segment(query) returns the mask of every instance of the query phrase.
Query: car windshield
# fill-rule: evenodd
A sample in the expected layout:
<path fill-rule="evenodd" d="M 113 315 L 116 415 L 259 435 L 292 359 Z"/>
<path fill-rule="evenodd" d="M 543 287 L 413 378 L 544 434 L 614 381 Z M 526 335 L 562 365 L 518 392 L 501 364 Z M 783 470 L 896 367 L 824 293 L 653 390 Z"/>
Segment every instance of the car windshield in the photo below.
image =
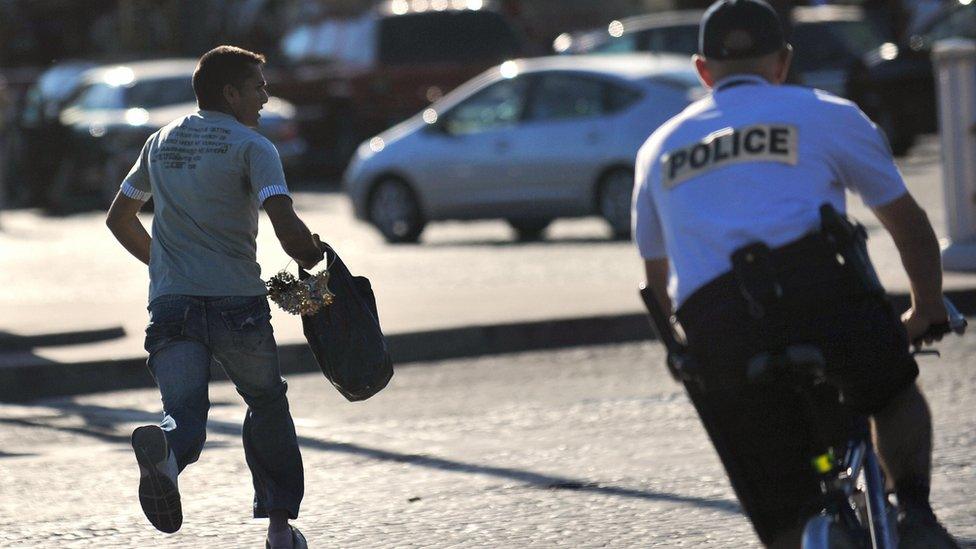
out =
<path fill-rule="evenodd" d="M 100 83 L 90 85 L 83 89 L 77 100 L 71 105 L 85 110 L 99 110 L 120 109 L 124 108 L 123 88 L 118 86 L 112 86 L 107 84 Z"/>
<path fill-rule="evenodd" d="M 698 52 L 698 38 L 699 30 L 697 24 L 683 24 L 651 29 L 642 32 L 643 39 L 646 43 L 642 49 L 655 52 L 668 52 L 686 55 L 691 55 Z"/>
<path fill-rule="evenodd" d="M 581 45 L 579 51 L 583 53 L 610 54 L 632 52 L 637 51 L 638 47 L 636 39 L 636 33 L 630 33 L 617 37 L 612 37 L 608 35 L 601 38 L 603 39 L 588 49 L 585 44 Z"/>
<path fill-rule="evenodd" d="M 693 71 L 676 71 L 652 76 L 646 79 L 648 82 L 662 82 L 674 87 L 689 90 L 698 88 L 702 85 L 697 74 Z"/>
<path fill-rule="evenodd" d="M 178 104 L 195 102 L 195 95 L 192 86 L 191 76 L 181 76 L 139 81 L 127 89 L 125 95 L 126 108 L 140 108 L 149 109 Z"/>
<path fill-rule="evenodd" d="M 477 133 L 494 130 L 514 125 L 522 116 L 524 110 L 529 79 L 524 77 L 517 77 L 512 79 L 505 79 L 492 84 L 460 102 L 446 114 L 444 124 L 448 132 L 456 135 Z"/>
<path fill-rule="evenodd" d="M 290 32 L 282 39 L 281 46 L 281 50 L 288 59 L 292 61 L 296 61 L 308 56 L 308 52 L 311 50 L 314 33 L 314 28 L 306 25 L 298 28 Z"/>
<path fill-rule="evenodd" d="M 865 21 L 845 21 L 804 22 L 795 27 L 791 41 L 795 51 L 794 62 L 798 71 L 833 69 L 844 69 L 850 64 L 852 59 L 857 58 L 879 46 L 884 40 L 871 24 Z"/>
<path fill-rule="evenodd" d="M 40 78 L 37 84 L 37 87 L 41 96 L 44 100 L 63 101 L 76 90 L 80 82 L 80 77 L 86 70 L 90 69 L 92 65 L 79 63 L 77 64 L 67 64 L 53 67 L 44 73 Z"/>
<path fill-rule="evenodd" d="M 666 52 L 687 55 L 696 54 L 698 47 L 698 24 L 678 24 L 677 25 L 661 26 L 628 32 L 619 37 L 607 39 L 593 47 L 592 53 L 614 53 L 634 51 Z"/>
<path fill-rule="evenodd" d="M 282 51 L 289 62 L 296 63 L 311 61 L 319 61 L 338 60 L 362 63 L 368 62 L 372 57 L 375 49 L 372 44 L 374 27 L 372 19 L 365 17 L 354 19 L 334 19 L 311 25 L 304 25 L 288 33 L 281 42 Z"/>
<path fill-rule="evenodd" d="M 875 27 L 866 21 L 836 21 L 821 24 L 826 27 L 846 45 L 849 51 L 858 56 L 860 56 L 874 49 L 886 40 L 884 38 Z"/>
<path fill-rule="evenodd" d="M 852 55 L 860 56 L 881 44 L 884 40 L 880 33 L 865 20 L 835 20 L 831 21 L 803 22 L 796 24 L 791 41 L 797 52 L 798 69 L 831 67 L 845 65 Z M 698 48 L 698 26 L 693 24 L 678 24 L 628 32 L 617 38 L 609 38 L 594 46 L 592 53 L 616 53 L 630 51 L 668 52 L 689 55 L 696 53 Z M 807 60 L 801 59 L 800 49 Z"/>
<path fill-rule="evenodd" d="M 85 110 L 106 110 L 136 108 L 151 109 L 170 105 L 193 102 L 195 99 L 190 76 L 148 79 L 138 81 L 128 86 L 115 86 L 104 83 L 93 84 L 83 90 L 73 105 Z"/>
<path fill-rule="evenodd" d="M 389 65 L 441 63 L 498 62 L 518 54 L 518 43 L 509 26 L 499 14 L 487 11 L 458 11 L 430 12 L 384 18 L 380 24 L 379 59 L 381 63 Z"/>
<path fill-rule="evenodd" d="M 958 37 L 961 38 L 976 39 L 976 7 L 969 5 L 965 5 L 952 11 L 945 17 L 933 24 L 926 37 L 929 42 L 934 42 L 942 39 Z"/>

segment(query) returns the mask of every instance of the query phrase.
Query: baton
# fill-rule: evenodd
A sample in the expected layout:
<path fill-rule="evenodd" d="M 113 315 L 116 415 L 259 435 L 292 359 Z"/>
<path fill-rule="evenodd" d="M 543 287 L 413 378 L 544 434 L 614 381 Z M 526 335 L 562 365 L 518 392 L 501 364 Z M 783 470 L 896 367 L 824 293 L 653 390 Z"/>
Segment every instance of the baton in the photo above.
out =
<path fill-rule="evenodd" d="M 689 381 L 693 378 L 684 366 L 687 361 L 686 346 L 678 342 L 669 319 L 665 314 L 650 288 L 642 283 L 639 288 L 642 299 L 648 311 L 651 321 L 651 327 L 657 337 L 664 345 L 667 351 L 667 358 L 666 363 L 670 373 L 676 381 Z"/>

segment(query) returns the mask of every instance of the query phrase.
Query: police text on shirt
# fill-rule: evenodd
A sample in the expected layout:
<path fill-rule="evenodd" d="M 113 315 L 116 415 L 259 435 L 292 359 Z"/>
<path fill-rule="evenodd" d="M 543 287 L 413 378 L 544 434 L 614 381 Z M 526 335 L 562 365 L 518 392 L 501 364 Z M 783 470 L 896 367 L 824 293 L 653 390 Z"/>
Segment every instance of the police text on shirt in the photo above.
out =
<path fill-rule="evenodd" d="M 759 124 L 740 128 L 724 128 L 709 135 L 699 142 L 670 152 L 661 157 L 664 187 L 670 189 L 683 182 L 713 169 L 741 162 L 778 162 L 796 166 L 798 158 L 798 133 L 795 126 L 783 124 Z"/>

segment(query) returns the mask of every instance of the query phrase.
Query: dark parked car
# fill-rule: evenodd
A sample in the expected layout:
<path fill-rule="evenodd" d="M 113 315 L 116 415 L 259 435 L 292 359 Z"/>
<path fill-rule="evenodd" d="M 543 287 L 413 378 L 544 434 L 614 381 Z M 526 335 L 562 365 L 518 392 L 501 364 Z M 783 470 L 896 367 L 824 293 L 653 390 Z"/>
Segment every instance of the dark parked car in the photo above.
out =
<path fill-rule="evenodd" d="M 803 84 L 826 90 L 841 96 L 848 96 L 848 76 L 859 65 L 861 56 L 886 41 L 887 36 L 867 20 L 860 8 L 848 6 L 795 7 L 792 12 L 792 35 L 790 40 L 794 48 L 794 66 Z M 599 34 L 583 33 L 577 38 L 563 38 L 553 46 L 568 53 L 613 53 L 643 51 L 692 55 L 698 51 L 698 28 L 703 11 L 687 10 L 639 16 L 611 22 L 607 29 Z"/>
<path fill-rule="evenodd" d="M 895 155 L 904 155 L 911 146 L 917 133 L 931 131 L 935 122 L 931 69 L 927 53 L 907 59 L 894 66 L 880 64 L 883 56 L 898 50 L 885 32 L 870 22 L 861 9 L 853 6 L 805 6 L 792 9 L 793 34 L 790 38 L 794 50 L 793 67 L 801 84 L 821 89 L 852 100 L 885 131 Z M 554 47 L 566 53 L 614 53 L 632 51 L 670 52 L 690 55 L 698 51 L 698 23 L 703 12 L 688 10 L 647 15 L 613 22 L 601 33 L 588 32 L 559 37 Z"/>
<path fill-rule="evenodd" d="M 919 134 L 932 133 L 938 130 L 934 70 L 931 58 L 932 45 L 937 41 L 953 37 L 976 39 L 976 5 L 969 2 L 953 4 L 932 19 L 916 33 L 899 43 L 888 42 L 868 53 L 864 59 L 866 69 L 856 83 L 855 90 L 860 102 L 873 103 L 874 119 L 885 129 L 895 153 L 902 153 L 908 150 Z"/>
<path fill-rule="evenodd" d="M 303 135 L 310 141 L 309 162 L 319 173 L 340 173 L 360 142 L 411 116 L 462 83 L 490 67 L 520 54 L 520 41 L 508 21 L 487 2 L 480 0 L 433 0 L 421 2 L 394 0 L 355 18 L 335 19 L 300 26 L 287 33 L 281 42 L 286 65 L 267 70 L 271 92 L 296 104 Z"/>
<path fill-rule="evenodd" d="M 55 209 L 67 209 L 80 206 L 105 206 L 114 197 L 123 178 L 131 167 L 149 135 L 175 119 L 195 112 L 197 107 L 191 80 L 197 59 L 169 59 L 98 67 L 84 73 L 81 86 L 59 114 L 59 121 L 67 134 L 66 144 L 58 153 L 59 165 L 48 193 L 48 203 Z M 279 98 L 271 98 L 262 110 L 259 131 L 276 144 L 286 170 L 305 152 L 305 142 L 298 133 L 293 117 L 295 108 Z"/>
<path fill-rule="evenodd" d="M 71 60 L 57 63 L 47 68 L 27 90 L 16 107 L 9 139 L 7 154 L 0 154 L 0 162 L 6 163 L 5 169 L 9 175 L 8 180 L 17 184 L 9 184 L 7 190 L 11 203 L 19 206 L 46 206 L 48 188 L 59 167 L 59 155 L 53 155 L 50 151 L 62 151 L 66 146 L 68 135 L 58 119 L 66 101 L 74 94 L 83 83 L 82 76 L 88 70 L 98 65 L 94 62 L 81 60 Z"/>

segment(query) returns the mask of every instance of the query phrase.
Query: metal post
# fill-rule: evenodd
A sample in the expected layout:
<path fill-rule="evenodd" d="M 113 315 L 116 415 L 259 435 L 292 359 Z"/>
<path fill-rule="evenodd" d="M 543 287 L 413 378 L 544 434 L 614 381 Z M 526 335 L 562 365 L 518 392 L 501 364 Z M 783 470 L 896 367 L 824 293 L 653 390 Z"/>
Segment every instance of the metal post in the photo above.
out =
<path fill-rule="evenodd" d="M 960 39 L 948 39 L 934 44 L 933 53 L 938 92 L 939 121 L 942 155 L 945 209 L 949 241 L 942 251 L 943 267 L 947 270 L 976 271 L 976 41 Z"/>

